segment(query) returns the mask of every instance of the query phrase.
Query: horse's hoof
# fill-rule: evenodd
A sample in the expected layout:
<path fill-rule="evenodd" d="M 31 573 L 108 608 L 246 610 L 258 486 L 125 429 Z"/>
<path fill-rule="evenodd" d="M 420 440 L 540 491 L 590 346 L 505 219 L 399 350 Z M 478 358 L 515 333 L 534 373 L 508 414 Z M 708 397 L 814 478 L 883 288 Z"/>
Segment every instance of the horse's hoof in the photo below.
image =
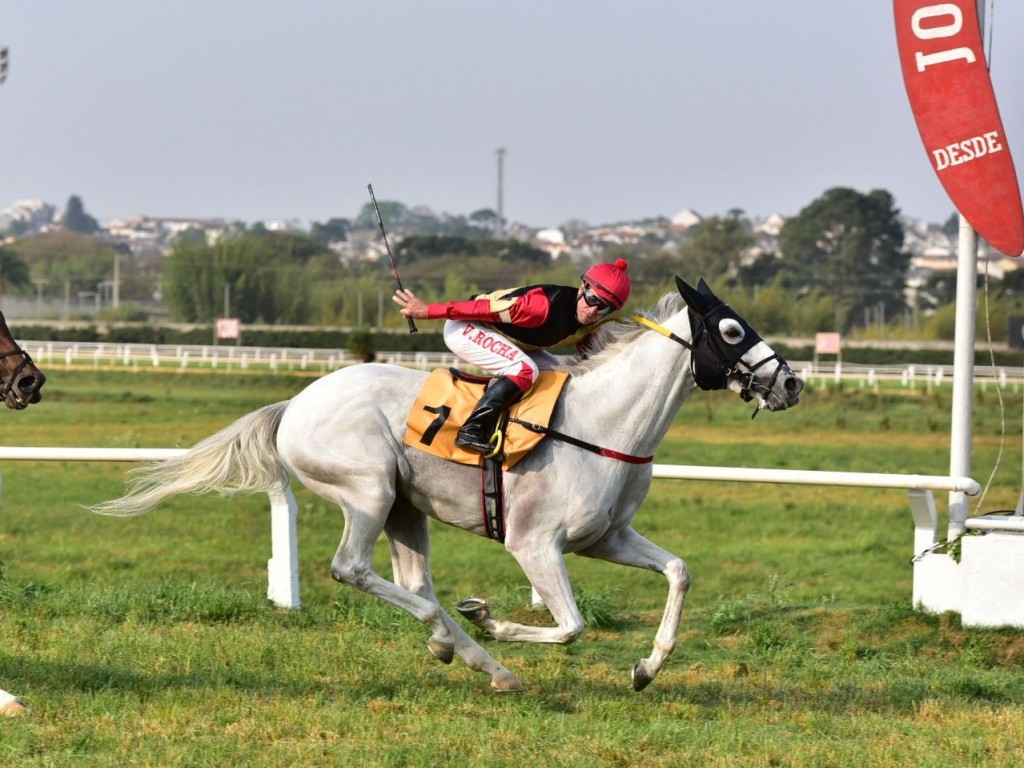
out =
<path fill-rule="evenodd" d="M 433 655 L 444 664 L 451 664 L 454 658 L 455 649 L 453 643 L 440 640 L 432 637 L 428 641 L 427 645 Z"/>
<path fill-rule="evenodd" d="M 653 678 L 646 670 L 641 661 L 633 666 L 631 675 L 633 687 L 635 691 L 640 691 L 647 687 L 652 682 Z"/>
<path fill-rule="evenodd" d="M 0 716 L 8 716 L 10 717 L 24 715 L 29 712 L 24 702 L 19 698 L 10 695 L 9 698 L 5 697 L 0 700 Z"/>
<path fill-rule="evenodd" d="M 523 692 L 525 689 L 522 683 L 513 674 L 509 673 L 491 680 L 491 688 L 498 693 L 514 693 Z"/>
<path fill-rule="evenodd" d="M 456 610 L 465 618 L 470 622 L 475 624 L 490 617 L 489 608 L 485 599 L 474 597 L 462 599 L 456 606 Z"/>

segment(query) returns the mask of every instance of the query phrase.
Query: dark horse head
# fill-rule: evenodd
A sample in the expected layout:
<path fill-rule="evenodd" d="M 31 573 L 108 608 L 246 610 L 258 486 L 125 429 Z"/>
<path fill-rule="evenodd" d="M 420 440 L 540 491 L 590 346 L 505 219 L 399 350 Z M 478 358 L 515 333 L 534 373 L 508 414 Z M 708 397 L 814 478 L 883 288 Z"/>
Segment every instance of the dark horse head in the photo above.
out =
<path fill-rule="evenodd" d="M 7 407 L 17 410 L 22 409 L 41 400 L 41 389 L 46 380 L 44 375 L 35 365 L 28 354 L 14 341 L 4 318 L 0 313 L 0 396 Z"/>
<path fill-rule="evenodd" d="M 676 277 L 677 286 L 687 305 L 691 328 L 692 370 L 697 385 L 704 390 L 732 388 L 747 402 L 757 397 L 759 406 L 754 415 L 762 409 L 775 411 L 789 408 L 797 404 L 804 383 L 789 367 L 783 357 L 774 351 L 748 323 L 713 293 L 707 283 L 701 278 L 696 289 Z"/>

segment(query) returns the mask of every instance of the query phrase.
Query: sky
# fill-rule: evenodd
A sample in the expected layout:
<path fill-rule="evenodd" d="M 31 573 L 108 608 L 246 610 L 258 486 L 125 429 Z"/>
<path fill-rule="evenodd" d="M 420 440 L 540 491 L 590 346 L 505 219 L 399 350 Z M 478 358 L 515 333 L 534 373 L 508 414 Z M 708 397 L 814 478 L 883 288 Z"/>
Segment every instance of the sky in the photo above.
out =
<path fill-rule="evenodd" d="M 136 215 L 313 221 L 355 217 L 368 201 L 368 182 L 378 198 L 459 216 L 498 206 L 498 147 L 504 147 L 502 198 L 506 220 L 550 228 L 572 220 L 601 224 L 675 214 L 687 208 L 706 216 L 742 209 L 748 216 L 795 215 L 829 188 L 887 189 L 904 215 L 942 223 L 954 210 L 929 164 L 906 97 L 896 46 L 891 2 L 855 0 L 694 3 L 683 0 L 497 1 L 185 0 L 158 3 L 135 0 L 0 0 L 0 45 L 10 48 L 9 78 L 0 88 L 0 209 L 20 199 L 41 199 L 61 207 L 75 194 L 99 221 Z M 992 24 L 991 73 L 1009 145 L 1020 168 L 1024 154 L 1024 45 L 1024 1 L 987 0 L 986 25 Z"/>

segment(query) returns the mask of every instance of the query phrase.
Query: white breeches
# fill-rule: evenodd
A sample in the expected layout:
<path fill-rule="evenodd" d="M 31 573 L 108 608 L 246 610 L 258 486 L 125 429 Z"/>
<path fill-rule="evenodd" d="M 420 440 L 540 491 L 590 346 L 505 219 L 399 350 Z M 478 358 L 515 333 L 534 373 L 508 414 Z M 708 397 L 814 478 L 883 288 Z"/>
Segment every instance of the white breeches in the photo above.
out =
<path fill-rule="evenodd" d="M 494 330 L 471 321 L 446 320 L 443 332 L 445 343 L 451 351 L 464 361 L 492 375 L 509 377 L 524 393 L 535 383 L 539 370 L 556 368 L 558 363 L 556 356 L 544 350 L 523 351 L 512 341 Z"/>

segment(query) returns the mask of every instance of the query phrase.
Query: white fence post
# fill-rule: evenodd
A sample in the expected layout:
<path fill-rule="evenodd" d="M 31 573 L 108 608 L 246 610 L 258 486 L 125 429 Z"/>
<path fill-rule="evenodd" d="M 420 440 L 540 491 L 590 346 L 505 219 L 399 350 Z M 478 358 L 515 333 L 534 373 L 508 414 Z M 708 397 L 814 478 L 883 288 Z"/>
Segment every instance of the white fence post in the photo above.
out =
<path fill-rule="evenodd" d="M 268 561 L 268 598 L 279 607 L 288 608 L 300 608 L 298 564 L 297 519 L 297 504 L 288 483 L 284 481 L 282 488 L 268 493 L 271 503 L 272 556 Z"/>

